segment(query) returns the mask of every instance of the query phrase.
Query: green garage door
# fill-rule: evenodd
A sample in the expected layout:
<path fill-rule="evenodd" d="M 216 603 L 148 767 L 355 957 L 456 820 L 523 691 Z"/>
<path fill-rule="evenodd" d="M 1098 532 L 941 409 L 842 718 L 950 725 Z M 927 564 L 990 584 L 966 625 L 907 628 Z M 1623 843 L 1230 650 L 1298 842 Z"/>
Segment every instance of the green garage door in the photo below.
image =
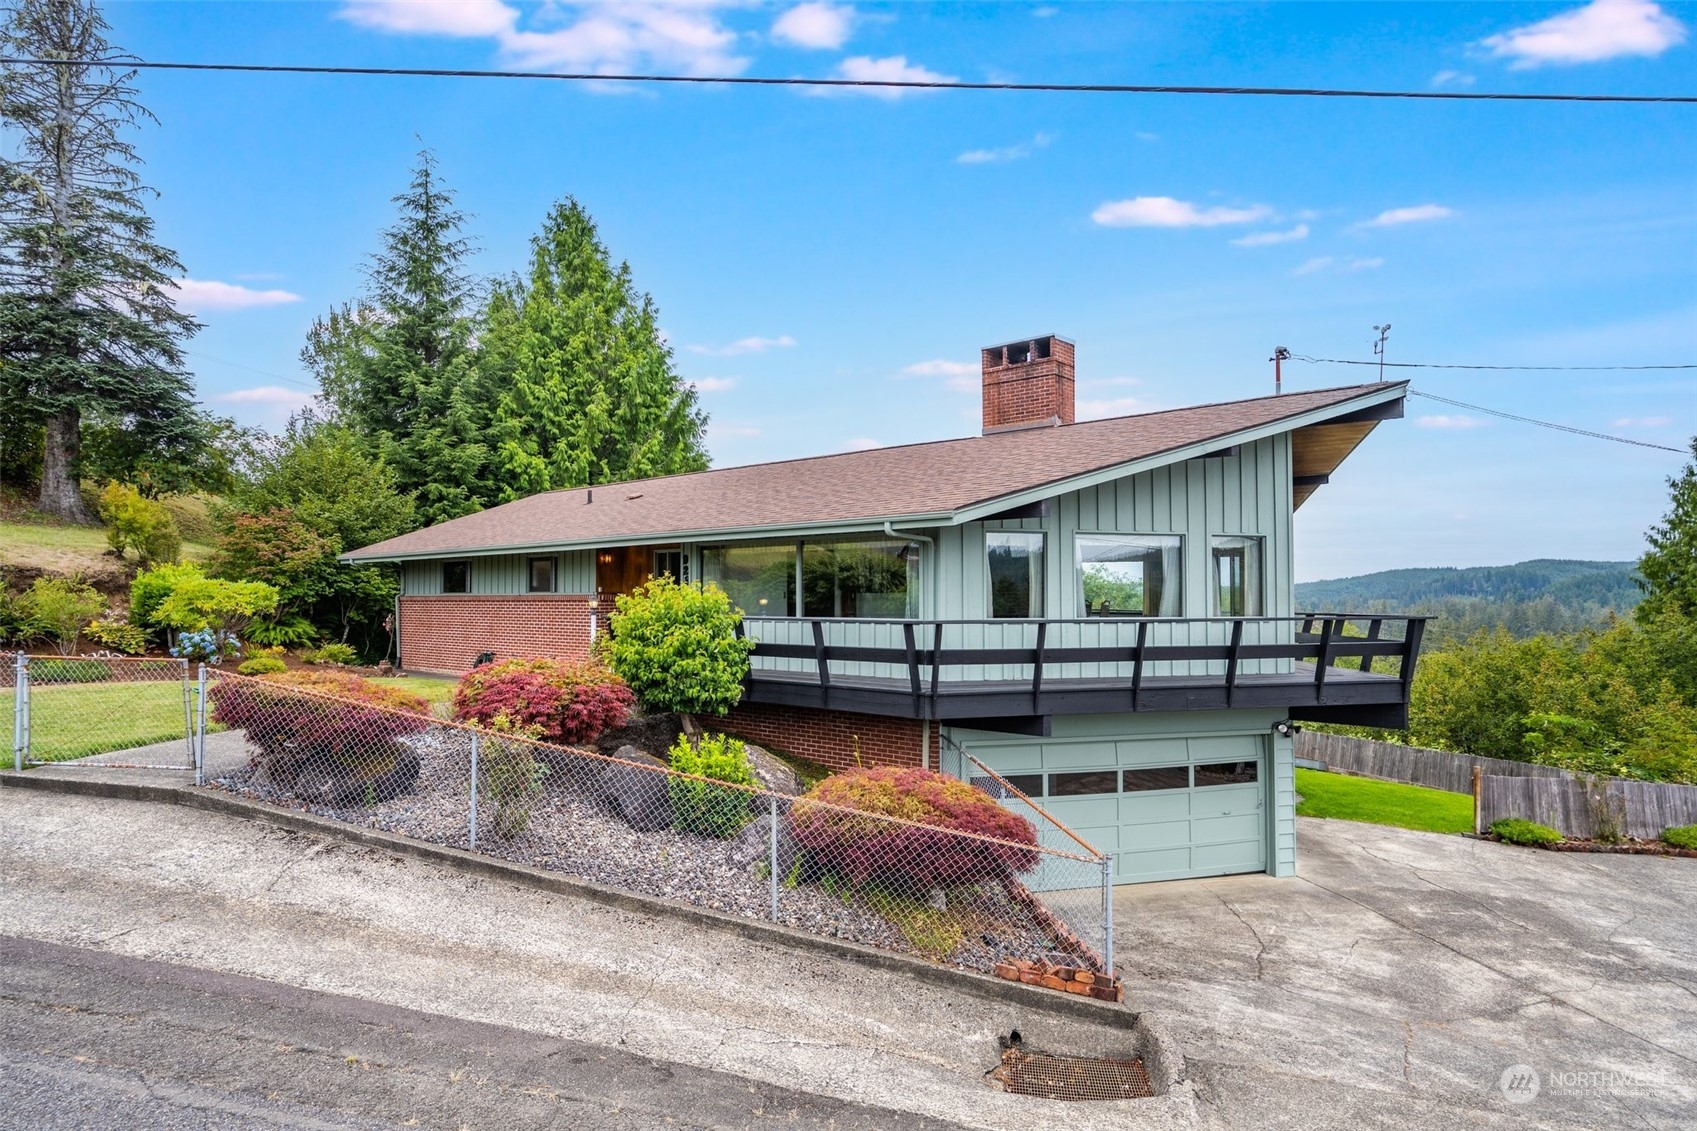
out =
<path fill-rule="evenodd" d="M 1261 872 L 1267 869 L 1266 799 L 1268 786 L 1266 740 L 1257 734 L 1163 739 L 1077 739 L 975 747 L 974 753 L 1098 849 L 1114 854 L 1115 881 L 1123 883 Z M 1064 837 L 1047 832 L 1043 842 L 1065 850 Z"/>

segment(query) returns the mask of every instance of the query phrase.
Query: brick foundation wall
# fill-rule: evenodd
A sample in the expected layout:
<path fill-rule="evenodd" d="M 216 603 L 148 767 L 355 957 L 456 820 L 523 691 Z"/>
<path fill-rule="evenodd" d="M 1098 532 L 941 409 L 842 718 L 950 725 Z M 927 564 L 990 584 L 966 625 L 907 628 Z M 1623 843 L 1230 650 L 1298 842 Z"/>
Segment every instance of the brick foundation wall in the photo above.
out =
<path fill-rule="evenodd" d="M 891 765 L 917 767 L 923 765 L 922 727 L 930 726 L 929 769 L 938 766 L 938 723 L 847 712 L 744 703 L 733 709 L 723 720 L 702 719 L 706 729 L 721 730 L 762 746 L 814 761 L 834 769 L 852 769 L 857 765 L 855 754 L 857 738 L 861 765 Z"/>
<path fill-rule="evenodd" d="M 469 670 L 476 655 L 493 651 L 499 660 L 518 656 L 580 661 L 589 656 L 589 621 L 588 596 L 579 595 L 538 594 L 489 596 L 475 595 L 405 596 L 400 599 L 399 647 L 403 670 L 457 675 Z"/>

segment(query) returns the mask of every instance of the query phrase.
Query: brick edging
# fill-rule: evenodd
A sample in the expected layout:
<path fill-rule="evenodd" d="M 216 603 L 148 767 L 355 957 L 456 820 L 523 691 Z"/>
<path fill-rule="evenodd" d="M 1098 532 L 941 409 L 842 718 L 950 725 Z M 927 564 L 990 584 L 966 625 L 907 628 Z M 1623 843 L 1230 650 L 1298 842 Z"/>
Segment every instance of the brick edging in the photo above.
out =
<path fill-rule="evenodd" d="M 734 934 L 747 940 L 828 954 L 983 998 L 1012 1002 L 1037 1011 L 1130 1029 L 1137 1028 L 1140 1015 L 1125 1007 L 1071 994 L 1064 995 L 842 940 L 813 935 L 781 924 L 723 914 L 678 901 L 641 895 L 488 856 L 277 807 L 194 786 L 69 778 L 0 771 L 0 787 L 179 805 L 308 832 L 447 865 L 460 871 L 585 900 L 636 913 L 663 916 Z"/>

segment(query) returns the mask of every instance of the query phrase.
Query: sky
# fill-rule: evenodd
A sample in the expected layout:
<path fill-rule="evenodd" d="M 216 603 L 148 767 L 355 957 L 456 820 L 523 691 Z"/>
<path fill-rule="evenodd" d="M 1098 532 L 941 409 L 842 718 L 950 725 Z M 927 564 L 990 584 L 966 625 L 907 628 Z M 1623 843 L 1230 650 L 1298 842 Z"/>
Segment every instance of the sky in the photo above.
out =
<path fill-rule="evenodd" d="M 142 72 L 136 84 L 158 123 L 137 135 L 160 235 L 186 265 L 180 299 L 206 323 L 189 356 L 205 404 L 247 423 L 276 427 L 313 395 L 298 353 L 312 319 L 361 292 L 362 272 L 420 148 L 429 146 L 471 220 L 476 272 L 490 278 L 523 268 L 529 239 L 552 201 L 574 195 L 657 306 L 680 373 L 700 390 L 715 466 L 976 434 L 980 347 L 1051 332 L 1076 341 L 1081 419 L 1271 394 L 1273 347 L 1306 357 L 1371 360 L 1375 326 L 1390 323 L 1390 361 L 1484 365 L 1632 366 L 1697 362 L 1697 106 L 958 92 L 811 93 L 793 89 L 490 80 Z M 112 42 L 146 60 L 550 71 L 1697 95 L 1697 5 L 1613 0 L 1590 3 L 1360 4 L 761 4 L 346 0 L 338 3 L 118 3 L 107 6 Z M 1307 580 L 1406 566 L 1499 564 L 1539 557 L 1633 559 L 1662 513 L 1681 454 L 1584 438 L 1413 397 L 1406 419 L 1384 424 L 1297 514 L 1297 578 Z M 1697 429 L 1697 371 L 1493 372 L 1403 369 L 1419 391 L 1681 450 Z M 1376 378 L 1368 367 L 1287 362 L 1286 390 L 1328 387 Z"/>

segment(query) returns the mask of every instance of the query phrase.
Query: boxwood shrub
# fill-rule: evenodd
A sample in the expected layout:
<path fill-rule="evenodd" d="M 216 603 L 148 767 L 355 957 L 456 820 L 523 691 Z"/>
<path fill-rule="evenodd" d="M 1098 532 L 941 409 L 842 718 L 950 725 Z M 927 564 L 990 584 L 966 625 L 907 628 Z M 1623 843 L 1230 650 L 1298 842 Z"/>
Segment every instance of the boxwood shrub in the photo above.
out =
<path fill-rule="evenodd" d="M 452 705 L 456 719 L 492 727 L 498 719 L 506 719 L 506 726 L 521 729 L 535 728 L 538 738 L 551 743 L 579 744 L 591 742 L 607 730 L 624 725 L 635 704 L 635 696 L 619 677 L 598 664 L 519 658 L 482 665 L 465 674 L 456 689 Z"/>
<path fill-rule="evenodd" d="M 1003 881 L 1037 866 L 1037 835 L 1029 820 L 1008 811 L 976 787 L 941 774 L 916 768 L 871 767 L 830 776 L 794 803 L 790 818 L 793 835 L 814 870 L 834 874 L 855 887 L 874 882 L 913 894 L 985 882 Z M 954 832 L 992 838 L 995 842 L 956 836 Z"/>
<path fill-rule="evenodd" d="M 1506 818 L 1494 822 L 1490 827 L 1490 833 L 1505 842 L 1528 846 L 1544 846 L 1560 842 L 1563 838 L 1561 833 L 1551 827 L 1521 818 Z"/>

